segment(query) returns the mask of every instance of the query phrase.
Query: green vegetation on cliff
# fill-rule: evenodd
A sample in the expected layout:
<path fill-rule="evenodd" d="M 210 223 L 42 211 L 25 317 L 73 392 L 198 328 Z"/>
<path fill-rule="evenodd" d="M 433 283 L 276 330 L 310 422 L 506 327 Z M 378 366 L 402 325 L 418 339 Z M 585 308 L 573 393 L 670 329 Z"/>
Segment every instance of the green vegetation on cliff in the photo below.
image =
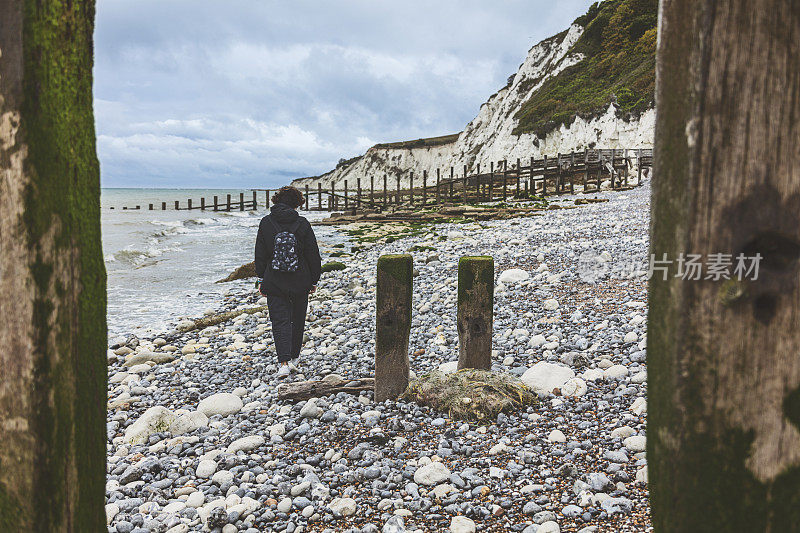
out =
<path fill-rule="evenodd" d="M 588 12 L 575 20 L 586 29 L 567 55 L 582 53 L 585 58 L 547 80 L 521 107 L 515 116 L 518 122 L 513 134 L 533 133 L 542 137 L 564 124 L 570 124 L 576 117 L 591 118 L 603 114 L 611 102 L 616 102 L 618 115 L 638 114 L 652 107 L 654 102 L 655 74 L 655 55 L 657 31 L 658 0 L 607 0 L 593 5 Z"/>

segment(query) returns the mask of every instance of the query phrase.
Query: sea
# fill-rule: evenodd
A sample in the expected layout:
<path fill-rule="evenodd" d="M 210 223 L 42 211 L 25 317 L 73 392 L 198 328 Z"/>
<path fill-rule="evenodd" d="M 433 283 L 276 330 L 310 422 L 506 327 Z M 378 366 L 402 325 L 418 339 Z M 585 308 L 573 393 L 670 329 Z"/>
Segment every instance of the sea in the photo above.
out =
<path fill-rule="evenodd" d="M 215 283 L 239 266 L 253 260 L 256 235 L 261 218 L 267 213 L 264 192 L 259 192 L 257 210 L 223 212 L 210 210 L 173 210 L 176 199 L 185 207 L 190 197 L 196 207 L 203 196 L 211 204 L 215 194 L 222 201 L 228 193 L 237 201 L 241 191 L 249 201 L 252 197 L 249 191 L 216 189 L 172 189 L 104 188 L 101 192 L 101 215 L 103 250 L 108 279 L 108 325 L 110 338 L 130 334 L 145 336 L 169 330 L 169 324 L 182 317 L 200 316 L 208 309 L 215 309 L 229 288 L 228 284 Z M 314 229 L 324 258 L 334 245 L 347 240 L 330 227 L 314 225 Z M 326 217 L 326 212 L 300 212 L 313 223 Z M 168 210 L 161 211 L 161 202 L 167 202 Z M 153 212 L 147 208 L 151 202 L 154 206 Z"/>

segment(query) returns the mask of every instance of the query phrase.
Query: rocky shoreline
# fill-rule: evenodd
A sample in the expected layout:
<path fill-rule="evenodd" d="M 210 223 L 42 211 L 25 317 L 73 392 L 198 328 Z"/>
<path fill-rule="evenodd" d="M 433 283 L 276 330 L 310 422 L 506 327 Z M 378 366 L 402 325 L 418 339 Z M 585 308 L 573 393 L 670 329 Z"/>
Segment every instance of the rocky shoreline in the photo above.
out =
<path fill-rule="evenodd" d="M 491 254 L 497 270 L 493 369 L 521 377 L 539 396 L 539 402 L 519 413 L 501 414 L 485 424 L 462 422 L 404 400 L 374 404 L 371 393 L 339 394 L 298 403 L 279 401 L 269 320 L 264 311 L 239 314 L 226 322 L 181 333 L 191 322 L 178 322 L 173 332 L 156 339 L 115 338 L 109 351 L 108 475 L 106 491 L 109 533 L 183 533 L 188 531 L 383 532 L 421 531 L 634 532 L 650 531 L 645 444 L 646 406 L 646 282 L 640 269 L 586 283 L 585 251 L 594 250 L 589 279 L 631 259 L 643 262 L 646 256 L 650 190 L 648 185 L 630 191 L 598 193 L 606 202 L 501 220 L 431 223 L 400 239 L 379 238 L 341 256 L 346 269 L 325 273 L 310 305 L 306 344 L 292 380 L 370 377 L 373 373 L 375 264 L 380 254 L 410 252 L 415 256 L 414 309 L 410 346 L 412 371 L 419 375 L 438 369 L 451 372 L 458 354 L 455 321 L 456 263 L 462 255 Z M 249 280 L 234 281 L 218 312 L 263 306 Z"/>

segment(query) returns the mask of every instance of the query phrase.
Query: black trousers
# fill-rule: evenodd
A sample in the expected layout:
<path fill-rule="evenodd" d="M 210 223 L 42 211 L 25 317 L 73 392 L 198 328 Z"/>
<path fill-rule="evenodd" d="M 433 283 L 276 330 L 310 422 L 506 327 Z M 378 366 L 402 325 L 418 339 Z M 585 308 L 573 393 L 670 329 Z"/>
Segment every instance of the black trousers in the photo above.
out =
<path fill-rule="evenodd" d="M 282 363 L 298 357 L 301 351 L 308 301 L 308 293 L 294 294 L 282 293 L 284 294 L 267 294 L 267 303 L 278 360 Z"/>

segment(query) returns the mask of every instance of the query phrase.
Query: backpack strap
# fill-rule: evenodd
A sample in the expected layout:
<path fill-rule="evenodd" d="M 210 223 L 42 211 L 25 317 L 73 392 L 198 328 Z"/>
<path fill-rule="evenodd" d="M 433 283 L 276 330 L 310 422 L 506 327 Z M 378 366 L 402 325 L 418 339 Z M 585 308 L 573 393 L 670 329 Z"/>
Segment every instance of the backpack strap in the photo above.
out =
<path fill-rule="evenodd" d="M 287 231 L 291 233 L 297 237 L 297 232 L 301 224 L 302 220 L 299 218 L 290 226 L 288 230 L 282 229 L 278 226 L 277 222 L 273 219 L 271 215 L 266 216 L 270 221 L 274 228 L 277 234 L 282 232 Z"/>

